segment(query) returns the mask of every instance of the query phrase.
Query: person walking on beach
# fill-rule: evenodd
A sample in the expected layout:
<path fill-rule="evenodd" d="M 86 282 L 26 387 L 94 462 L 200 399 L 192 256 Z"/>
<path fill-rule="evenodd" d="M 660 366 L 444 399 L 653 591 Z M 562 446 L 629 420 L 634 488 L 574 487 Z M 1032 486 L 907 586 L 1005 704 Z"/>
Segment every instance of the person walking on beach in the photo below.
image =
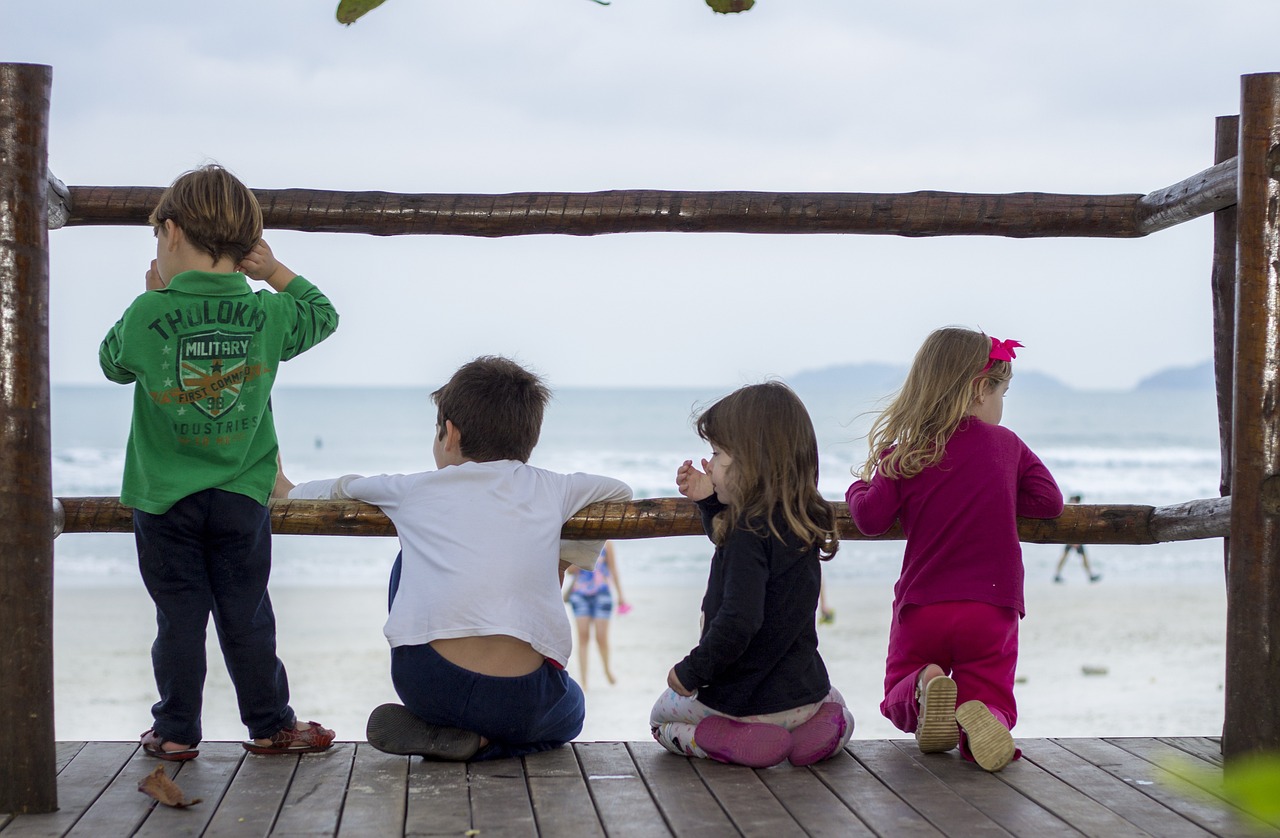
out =
<path fill-rule="evenodd" d="M 280 485 L 290 498 L 355 499 L 379 506 L 395 525 L 402 550 L 390 572 L 388 618 L 383 629 L 391 648 L 391 679 L 403 704 L 383 704 L 371 712 L 365 733 L 370 744 L 382 752 L 458 761 L 513 757 L 559 747 L 580 733 L 586 709 L 582 690 L 565 671 L 573 635 L 560 593 L 568 560 L 586 570 L 593 567 L 602 543 L 559 540 L 563 524 L 582 508 L 596 502 L 629 500 L 632 490 L 618 479 L 586 474 L 558 474 L 527 464 L 539 436 L 550 391 L 538 376 L 505 357 L 486 356 L 463 365 L 432 397 L 436 405 L 433 471 L 365 477 L 354 475 L 293 485 L 281 474 Z"/>
<path fill-rule="evenodd" d="M 705 530 L 715 546 L 702 607 L 703 623 L 698 645 L 668 672 L 668 687 L 652 708 L 650 724 L 653 737 L 672 753 L 762 768 L 786 761 L 801 767 L 833 756 L 851 737 L 855 721 L 840 693 L 832 687 L 819 651 L 815 617 L 821 582 L 820 560 L 829 560 L 839 548 L 834 510 L 817 492 L 818 452 L 812 422 L 801 400 L 783 383 L 773 382 L 741 388 L 708 408 L 697 420 L 697 434 L 711 445 L 712 457 L 702 461 L 703 472 L 686 460 L 676 472 L 679 493 L 697 502 Z"/>
<path fill-rule="evenodd" d="M 605 677 L 609 684 L 617 683 L 610 666 L 609 625 L 614 608 L 614 600 L 611 587 L 617 591 L 616 603 L 620 614 L 630 609 L 623 594 L 613 543 L 606 541 L 598 554 L 593 569 L 585 570 L 572 565 L 565 574 L 572 577 L 572 583 L 564 595 L 574 614 L 577 630 L 577 652 L 580 674 L 579 682 L 583 689 L 587 689 L 588 663 L 591 635 L 594 633 L 602 661 Z"/>
<path fill-rule="evenodd" d="M 1093 572 L 1086 554 L 1084 544 L 1066 544 L 1056 567 L 1053 579 L 1054 583 L 1064 583 L 1062 571 L 1072 551 L 1078 552 L 1085 572 L 1090 582 L 1095 583 L 1101 580 L 1101 575 Z M 1076 494 L 1070 496 L 1068 502 L 1072 504 L 1078 504 L 1082 502 L 1082 495 Z"/>
<path fill-rule="evenodd" d="M 1000 426 L 1018 341 L 1001 341 L 974 330 L 951 327 L 933 331 L 919 350 L 901 390 L 870 428 L 870 454 L 846 495 L 852 520 L 864 535 L 881 535 L 900 519 L 906 540 L 902 569 L 895 588 L 881 712 L 901 731 L 914 732 L 921 752 L 942 752 L 960 746 L 962 755 L 989 771 L 998 771 L 1018 755 L 1010 732 L 1017 718 L 1014 690 L 1019 621 L 1024 614 L 1024 574 L 1016 517 L 1053 518 L 1062 513 L 1062 491 L 1042 462 L 1013 432 Z"/>
<path fill-rule="evenodd" d="M 269 398 L 279 364 L 315 346 L 335 331 L 339 318 L 330 302 L 312 283 L 280 264 L 262 237 L 262 214 L 254 194 L 224 168 L 212 164 L 182 175 L 165 191 L 149 217 L 157 242 L 157 255 L 146 274 L 146 290 L 129 307 L 100 345 L 100 365 L 108 380 L 135 384 L 132 423 L 127 445 L 121 502 L 132 508 L 140 573 L 157 611 L 157 635 L 151 650 L 159 700 L 152 708 L 153 724 L 140 738 L 146 754 L 173 761 L 196 758 L 202 736 L 201 709 L 206 667 L 206 627 L 211 614 L 249 738 L 243 748 L 258 754 L 294 754 L 329 749 L 335 734 L 317 723 L 298 721 L 290 704 L 286 670 L 276 654 L 275 620 L 267 588 L 271 567 L 271 529 L 267 502 L 276 479 L 278 449 Z M 251 291 L 245 276 L 268 284 L 275 293 Z"/>

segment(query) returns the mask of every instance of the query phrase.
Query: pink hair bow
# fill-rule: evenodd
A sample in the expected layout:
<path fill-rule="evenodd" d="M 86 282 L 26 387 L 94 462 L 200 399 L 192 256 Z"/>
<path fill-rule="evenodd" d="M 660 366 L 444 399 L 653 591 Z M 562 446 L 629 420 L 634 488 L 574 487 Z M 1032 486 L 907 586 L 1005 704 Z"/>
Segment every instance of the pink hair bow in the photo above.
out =
<path fill-rule="evenodd" d="M 995 361 L 1012 362 L 1016 357 L 1016 348 L 1022 348 L 1023 344 L 1016 340 L 1008 340 L 1002 341 L 994 337 L 990 337 L 991 345 L 988 363 L 984 366 L 983 371 L 989 370 Z"/>

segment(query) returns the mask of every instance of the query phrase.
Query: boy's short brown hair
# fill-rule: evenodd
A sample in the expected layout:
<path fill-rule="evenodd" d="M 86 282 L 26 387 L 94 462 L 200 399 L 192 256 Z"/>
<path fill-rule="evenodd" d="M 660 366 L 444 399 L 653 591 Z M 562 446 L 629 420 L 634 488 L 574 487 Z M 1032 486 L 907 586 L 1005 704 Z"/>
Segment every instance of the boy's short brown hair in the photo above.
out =
<path fill-rule="evenodd" d="M 545 407 L 552 394 L 540 377 L 511 360 L 500 356 L 482 356 L 460 367 L 445 385 L 431 394 L 437 409 L 437 432 L 443 437 L 446 420 L 451 421 L 461 432 L 461 452 L 465 456 L 480 463 L 508 459 L 527 462 L 539 438 Z"/>
<path fill-rule="evenodd" d="M 158 234 L 165 221 L 172 220 L 183 232 L 192 245 L 211 256 L 216 261 L 229 256 L 237 265 L 262 237 L 263 225 L 261 208 L 254 194 L 237 178 L 218 164 L 209 164 L 180 175 L 163 193 L 156 207 L 149 216 L 149 222 Z"/>

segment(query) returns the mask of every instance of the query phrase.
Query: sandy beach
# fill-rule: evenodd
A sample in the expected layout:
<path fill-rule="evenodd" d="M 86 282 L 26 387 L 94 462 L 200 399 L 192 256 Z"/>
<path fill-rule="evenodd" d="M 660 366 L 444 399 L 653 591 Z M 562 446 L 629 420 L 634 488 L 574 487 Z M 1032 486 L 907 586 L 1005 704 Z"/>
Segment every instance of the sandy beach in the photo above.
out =
<path fill-rule="evenodd" d="M 1170 581 L 1154 581 L 1137 571 L 1111 575 L 1096 585 L 1072 576 L 1062 586 L 1031 579 L 1027 588 L 1028 617 L 1022 623 L 1018 694 L 1020 718 L 1014 734 L 1025 737 L 1219 735 L 1223 718 L 1225 594 L 1210 572 Z M 149 656 L 155 613 L 140 584 L 95 588 L 58 586 L 55 591 L 55 683 L 56 733 L 59 740 L 131 740 L 148 727 L 155 694 Z M 341 740 L 363 740 L 366 715 L 377 704 L 397 700 L 389 681 L 387 648 L 381 632 L 386 591 L 375 587 L 285 587 L 272 588 L 279 625 L 279 653 L 289 672 L 294 707 L 302 718 L 318 720 L 335 729 Z M 608 685 L 593 649 L 587 686 L 588 715 L 580 740 L 635 740 L 648 738 L 647 715 L 669 668 L 696 642 L 700 585 L 679 586 L 633 586 L 627 591 L 635 610 L 612 621 L 612 648 L 617 685 Z M 842 691 L 857 717 L 857 739 L 903 737 L 878 714 L 892 583 L 838 583 L 829 586 L 828 598 L 837 615 L 834 624 L 820 626 L 821 650 L 835 685 Z M 239 740 L 245 736 L 211 628 L 209 675 L 205 693 L 204 730 L 206 740 Z"/>

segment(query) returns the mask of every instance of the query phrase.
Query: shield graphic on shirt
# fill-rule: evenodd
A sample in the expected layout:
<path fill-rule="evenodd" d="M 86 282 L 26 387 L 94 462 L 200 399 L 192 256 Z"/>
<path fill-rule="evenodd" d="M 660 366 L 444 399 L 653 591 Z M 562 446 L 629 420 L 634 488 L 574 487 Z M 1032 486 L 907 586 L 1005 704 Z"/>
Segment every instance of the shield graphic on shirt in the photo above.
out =
<path fill-rule="evenodd" d="M 235 405 L 246 378 L 248 357 L 252 339 L 250 335 L 235 334 L 219 330 L 184 335 L 180 338 L 177 362 L 179 383 L 182 392 L 178 401 L 191 405 L 210 418 L 218 418 Z"/>

